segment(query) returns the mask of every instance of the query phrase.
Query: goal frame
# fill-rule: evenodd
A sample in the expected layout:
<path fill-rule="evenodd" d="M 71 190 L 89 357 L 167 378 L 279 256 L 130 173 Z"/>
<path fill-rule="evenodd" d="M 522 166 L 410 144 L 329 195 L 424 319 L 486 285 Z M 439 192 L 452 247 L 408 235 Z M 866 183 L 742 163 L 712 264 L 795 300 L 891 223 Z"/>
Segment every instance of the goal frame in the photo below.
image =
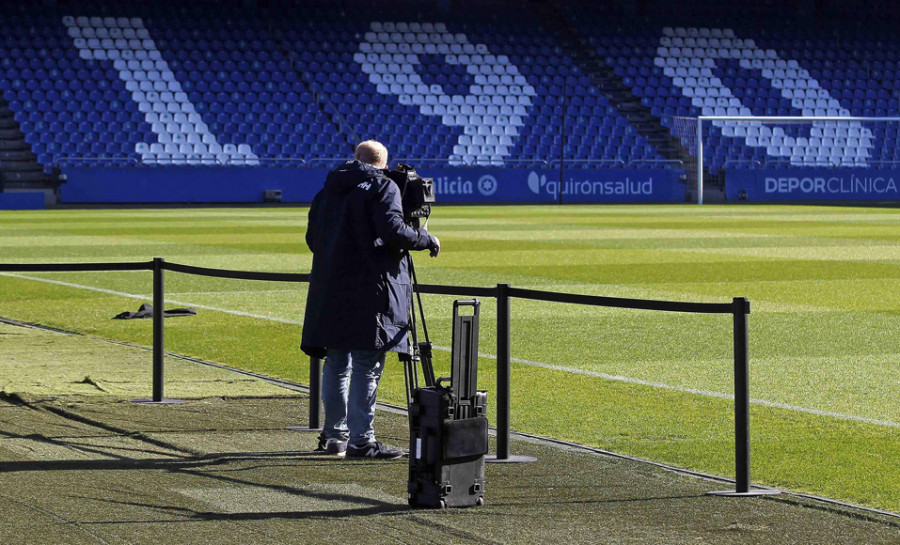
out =
<path fill-rule="evenodd" d="M 844 116 L 730 116 L 702 115 L 697 117 L 697 145 L 696 149 L 697 165 L 697 204 L 703 205 L 704 176 L 703 137 L 704 122 L 725 121 L 751 122 L 755 121 L 764 123 L 832 121 L 837 122 L 900 122 L 900 117 L 866 117 Z"/>

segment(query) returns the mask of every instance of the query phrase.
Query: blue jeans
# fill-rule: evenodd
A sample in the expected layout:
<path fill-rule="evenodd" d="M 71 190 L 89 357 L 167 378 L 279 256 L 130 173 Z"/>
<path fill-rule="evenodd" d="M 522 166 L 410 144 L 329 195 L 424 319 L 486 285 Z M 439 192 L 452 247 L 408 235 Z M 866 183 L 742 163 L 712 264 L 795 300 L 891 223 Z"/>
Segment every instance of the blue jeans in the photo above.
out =
<path fill-rule="evenodd" d="M 349 445 L 360 446 L 375 441 L 375 435 L 373 427 L 377 390 L 385 362 L 385 352 L 372 351 L 329 349 L 323 366 L 322 399 L 325 411 L 323 432 L 324 438 L 349 439 Z"/>

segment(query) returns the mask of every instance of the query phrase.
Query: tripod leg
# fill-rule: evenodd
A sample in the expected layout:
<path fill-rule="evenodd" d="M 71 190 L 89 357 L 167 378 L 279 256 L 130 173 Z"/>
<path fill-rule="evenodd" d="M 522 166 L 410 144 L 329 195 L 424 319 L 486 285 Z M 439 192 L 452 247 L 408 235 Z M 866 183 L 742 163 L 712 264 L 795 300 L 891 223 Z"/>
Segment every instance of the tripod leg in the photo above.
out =
<path fill-rule="evenodd" d="M 412 394 L 413 390 L 411 386 L 410 365 L 410 360 L 404 360 L 404 367 L 405 389 L 406 393 L 407 407 L 412 403 Z"/>
<path fill-rule="evenodd" d="M 422 370 L 426 387 L 431 387 L 435 386 L 435 378 L 433 366 L 433 353 L 432 355 L 433 346 L 431 342 L 423 342 L 418 344 L 421 360 Z"/>

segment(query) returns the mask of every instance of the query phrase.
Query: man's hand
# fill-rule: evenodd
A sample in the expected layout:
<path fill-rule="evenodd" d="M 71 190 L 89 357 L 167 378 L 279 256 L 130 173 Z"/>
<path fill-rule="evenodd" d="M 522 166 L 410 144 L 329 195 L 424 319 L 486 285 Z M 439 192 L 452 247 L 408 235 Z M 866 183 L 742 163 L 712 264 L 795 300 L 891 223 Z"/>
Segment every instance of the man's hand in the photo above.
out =
<path fill-rule="evenodd" d="M 429 235 L 431 238 L 431 246 L 427 249 L 429 249 L 429 254 L 431 258 L 437 257 L 440 252 L 441 247 L 439 239 L 433 235 Z"/>

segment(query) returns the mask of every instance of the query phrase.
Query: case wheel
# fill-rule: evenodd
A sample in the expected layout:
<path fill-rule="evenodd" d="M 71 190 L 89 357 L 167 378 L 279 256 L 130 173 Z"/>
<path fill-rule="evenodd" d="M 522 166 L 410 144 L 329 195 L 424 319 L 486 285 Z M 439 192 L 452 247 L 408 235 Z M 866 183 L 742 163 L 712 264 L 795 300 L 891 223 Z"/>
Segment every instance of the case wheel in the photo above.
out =
<path fill-rule="evenodd" d="M 484 502 L 484 501 L 483 497 L 478 497 L 475 504 L 477 506 L 483 506 Z"/>
<path fill-rule="evenodd" d="M 446 508 L 446 504 L 445 500 L 440 500 L 438 508 L 440 509 L 444 509 Z"/>

